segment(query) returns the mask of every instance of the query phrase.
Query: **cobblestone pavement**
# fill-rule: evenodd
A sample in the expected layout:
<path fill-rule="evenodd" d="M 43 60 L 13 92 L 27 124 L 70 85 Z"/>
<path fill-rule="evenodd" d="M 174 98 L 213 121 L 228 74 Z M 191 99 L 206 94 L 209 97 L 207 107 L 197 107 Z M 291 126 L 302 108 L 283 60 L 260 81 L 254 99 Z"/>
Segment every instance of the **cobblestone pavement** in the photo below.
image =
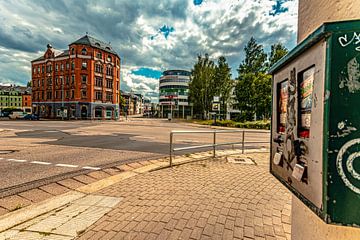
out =
<path fill-rule="evenodd" d="M 290 219 L 291 205 L 291 193 L 269 174 L 268 159 L 268 153 L 246 154 L 255 161 L 256 165 L 228 163 L 225 159 L 209 160 L 191 163 L 135 176 L 97 192 L 96 194 L 122 198 L 121 202 L 78 237 L 78 239 L 290 239 L 291 224 Z"/>

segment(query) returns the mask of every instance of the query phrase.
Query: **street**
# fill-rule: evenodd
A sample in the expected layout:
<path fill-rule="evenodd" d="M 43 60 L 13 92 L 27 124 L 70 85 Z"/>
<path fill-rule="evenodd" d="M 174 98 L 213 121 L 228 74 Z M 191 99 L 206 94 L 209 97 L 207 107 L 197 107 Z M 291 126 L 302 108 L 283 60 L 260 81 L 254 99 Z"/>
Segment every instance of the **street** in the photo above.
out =
<path fill-rule="evenodd" d="M 171 130 L 211 130 L 207 127 L 181 122 L 171 122 L 161 119 L 149 119 L 133 118 L 126 122 L 76 121 L 0 121 L 0 164 L 2 180 L 0 184 L 0 192 L 36 181 L 45 180 L 50 183 L 55 176 L 64 178 L 69 174 L 76 174 L 82 171 L 89 171 L 96 170 L 116 164 L 165 157 L 169 157 L 169 134 Z M 175 147 L 181 147 L 195 145 L 208 144 L 212 142 L 212 135 L 206 134 L 187 134 L 185 135 L 175 136 Z M 269 133 L 248 133 L 244 139 L 248 142 L 269 142 Z M 226 142 L 241 142 L 241 133 L 224 133 L 219 136 L 217 143 Z M 253 144 L 245 146 L 249 148 L 257 148 L 268 147 L 268 144 Z M 208 149 L 198 149 L 191 152 L 204 151 Z M 185 151 L 178 154 L 185 154 Z"/>

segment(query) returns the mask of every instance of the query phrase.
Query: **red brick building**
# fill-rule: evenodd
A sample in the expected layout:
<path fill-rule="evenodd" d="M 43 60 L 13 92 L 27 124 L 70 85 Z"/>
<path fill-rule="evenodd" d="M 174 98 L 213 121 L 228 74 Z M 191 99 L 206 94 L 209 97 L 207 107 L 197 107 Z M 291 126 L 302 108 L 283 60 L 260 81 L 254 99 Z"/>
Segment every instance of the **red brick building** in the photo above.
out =
<path fill-rule="evenodd" d="M 33 112 L 45 118 L 59 118 L 63 117 L 69 119 L 118 119 L 119 114 L 120 74 L 120 58 L 109 43 L 105 43 L 87 35 L 70 44 L 68 49 L 61 51 L 54 49 L 49 43 L 44 55 L 32 61 L 32 98 Z"/>
<path fill-rule="evenodd" d="M 31 113 L 32 111 L 32 98 L 31 89 L 30 87 L 26 87 L 21 89 L 22 103 L 22 107 L 23 111 L 28 112 L 26 113 Z"/>

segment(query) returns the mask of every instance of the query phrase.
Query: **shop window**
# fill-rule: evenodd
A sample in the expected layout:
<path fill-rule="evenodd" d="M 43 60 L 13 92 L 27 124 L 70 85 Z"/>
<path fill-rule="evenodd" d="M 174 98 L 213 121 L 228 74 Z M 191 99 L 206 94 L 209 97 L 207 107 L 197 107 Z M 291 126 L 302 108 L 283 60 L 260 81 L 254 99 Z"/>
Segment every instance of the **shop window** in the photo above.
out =
<path fill-rule="evenodd" d="M 312 102 L 313 94 L 313 87 L 315 70 L 315 66 L 312 67 L 304 71 L 299 73 L 299 78 L 298 76 L 299 82 L 299 112 L 300 116 L 299 117 L 299 123 L 298 134 L 300 138 L 309 138 L 310 134 L 311 120 Z"/>

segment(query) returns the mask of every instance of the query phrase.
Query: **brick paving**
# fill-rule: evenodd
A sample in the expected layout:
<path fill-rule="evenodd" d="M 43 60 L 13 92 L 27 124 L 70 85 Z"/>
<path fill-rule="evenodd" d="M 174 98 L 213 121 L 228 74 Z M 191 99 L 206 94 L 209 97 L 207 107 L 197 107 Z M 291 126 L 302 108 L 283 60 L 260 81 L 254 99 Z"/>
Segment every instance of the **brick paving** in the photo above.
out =
<path fill-rule="evenodd" d="M 121 202 L 78 237 L 77 239 L 260 239 L 290 239 L 291 221 L 291 193 L 280 184 L 274 177 L 269 174 L 268 159 L 268 153 L 246 154 L 256 161 L 256 165 L 228 163 L 225 159 L 208 160 L 186 164 L 156 171 L 144 173 L 127 179 L 102 190 L 95 194 L 124 198 Z"/>

